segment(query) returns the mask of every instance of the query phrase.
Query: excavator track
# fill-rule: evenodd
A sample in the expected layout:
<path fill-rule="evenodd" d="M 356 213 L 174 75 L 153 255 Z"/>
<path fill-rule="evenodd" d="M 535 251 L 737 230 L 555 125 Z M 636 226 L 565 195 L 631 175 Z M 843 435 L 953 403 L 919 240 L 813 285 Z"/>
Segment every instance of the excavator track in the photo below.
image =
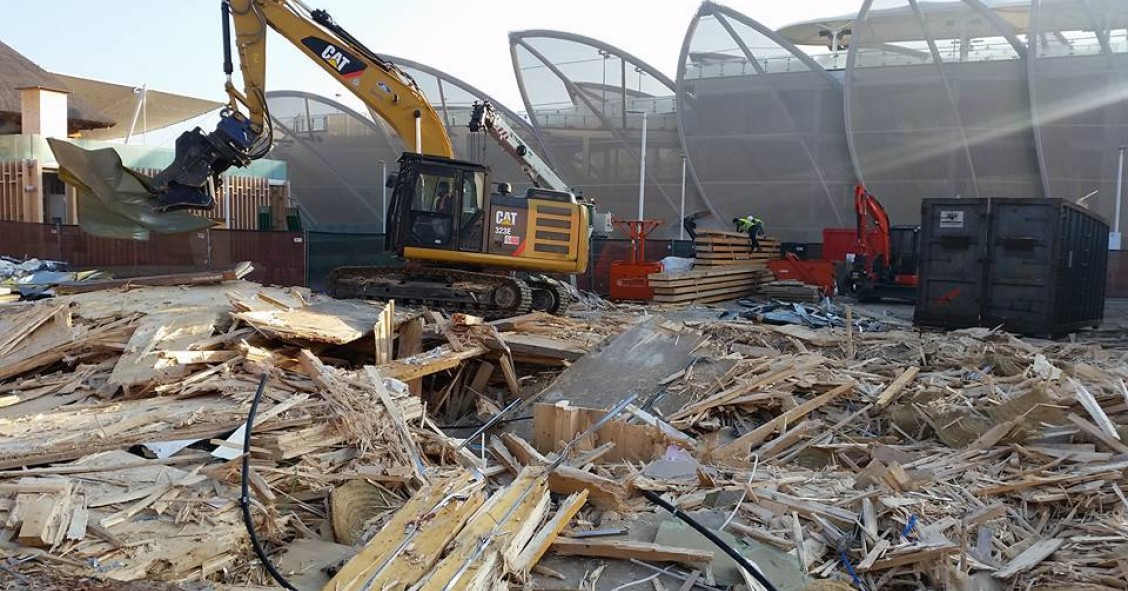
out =
<path fill-rule="evenodd" d="M 551 314 L 559 314 L 565 312 L 576 300 L 568 286 L 555 279 L 539 275 L 535 275 L 525 279 L 532 291 L 532 310 L 541 311 Z"/>
<path fill-rule="evenodd" d="M 532 308 L 533 296 L 530 286 L 522 280 L 505 276 L 441 268 L 371 267 L 342 267 L 333 270 L 328 277 L 329 293 L 336 298 L 365 298 L 387 300 L 393 299 L 402 304 L 433 307 L 476 314 L 491 319 L 527 314 Z"/>

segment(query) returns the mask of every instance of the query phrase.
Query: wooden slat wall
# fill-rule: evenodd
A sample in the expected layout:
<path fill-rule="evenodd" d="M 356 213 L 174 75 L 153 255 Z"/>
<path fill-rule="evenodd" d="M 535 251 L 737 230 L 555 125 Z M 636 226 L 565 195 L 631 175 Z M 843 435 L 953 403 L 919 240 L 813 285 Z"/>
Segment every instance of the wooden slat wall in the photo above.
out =
<path fill-rule="evenodd" d="M 235 176 L 226 176 L 223 181 L 230 184 L 232 210 L 231 229 L 244 230 L 258 230 L 257 218 L 259 206 L 270 206 L 270 187 L 268 179 L 257 177 Z M 223 224 L 226 219 L 226 199 L 221 188 L 217 193 L 215 207 L 209 211 L 199 211 L 203 216 Z M 142 168 L 137 170 L 142 173 L 151 176 L 155 175 L 160 170 Z"/>
<path fill-rule="evenodd" d="M 24 191 L 27 184 L 39 184 L 39 179 L 29 179 L 36 168 L 33 161 L 27 160 L 8 160 L 0 162 L 0 220 L 9 221 L 42 221 L 25 219 L 27 208 L 26 200 L 37 193 Z"/>

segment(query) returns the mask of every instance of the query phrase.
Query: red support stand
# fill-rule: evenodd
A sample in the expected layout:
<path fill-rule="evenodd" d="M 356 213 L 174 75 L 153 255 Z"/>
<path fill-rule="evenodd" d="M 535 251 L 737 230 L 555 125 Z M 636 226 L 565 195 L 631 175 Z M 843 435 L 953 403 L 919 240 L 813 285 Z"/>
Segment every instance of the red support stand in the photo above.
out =
<path fill-rule="evenodd" d="M 646 262 L 646 238 L 663 222 L 649 218 L 648 220 L 613 220 L 614 225 L 630 237 L 631 242 L 630 261 L 613 261 L 611 268 L 611 298 L 615 300 L 648 300 L 653 298 L 653 290 L 648 283 L 648 275 L 663 271 L 660 262 Z"/>

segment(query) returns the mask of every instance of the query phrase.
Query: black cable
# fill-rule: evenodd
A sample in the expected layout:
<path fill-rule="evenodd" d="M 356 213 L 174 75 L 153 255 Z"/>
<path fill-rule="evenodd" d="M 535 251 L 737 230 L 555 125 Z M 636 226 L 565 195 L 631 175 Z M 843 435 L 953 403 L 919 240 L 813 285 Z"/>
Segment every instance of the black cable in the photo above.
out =
<path fill-rule="evenodd" d="M 299 591 L 288 582 L 270 560 L 262 547 L 255 531 L 250 509 L 249 477 L 250 465 L 250 443 L 257 409 L 267 382 L 268 374 L 264 373 L 253 399 L 246 423 L 243 446 L 241 489 L 240 503 L 245 526 L 249 535 L 255 553 L 273 579 L 286 589 L 293 591 Z"/>
<path fill-rule="evenodd" d="M 741 554 L 710 530 L 674 506 L 663 499 L 657 493 L 647 490 L 641 491 L 647 499 L 668 511 L 704 536 L 733 559 L 744 569 L 748 572 L 768 591 L 778 591 L 776 587 L 761 574 L 757 567 Z"/>

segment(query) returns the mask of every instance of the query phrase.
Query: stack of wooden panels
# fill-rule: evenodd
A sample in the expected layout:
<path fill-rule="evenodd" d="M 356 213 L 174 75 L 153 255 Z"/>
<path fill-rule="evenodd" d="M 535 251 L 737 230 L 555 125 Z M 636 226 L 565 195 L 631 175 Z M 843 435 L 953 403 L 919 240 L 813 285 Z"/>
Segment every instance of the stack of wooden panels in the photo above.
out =
<path fill-rule="evenodd" d="M 762 295 L 770 298 L 787 301 L 817 302 L 821 301 L 821 295 L 818 286 L 811 285 L 795 280 L 785 280 L 783 281 L 772 281 L 765 284 L 762 288 Z"/>
<path fill-rule="evenodd" d="M 758 265 L 765 266 L 769 260 L 780 258 L 780 242 L 774 238 L 760 238 L 759 249 L 754 252 L 747 234 L 707 229 L 698 231 L 695 243 L 696 266 Z"/>
<path fill-rule="evenodd" d="M 648 278 L 655 295 L 652 301 L 659 303 L 713 303 L 735 299 L 756 293 L 762 285 L 770 281 L 772 277 L 770 272 L 760 264 L 746 264 L 711 267 L 683 272 L 651 274 Z"/>

